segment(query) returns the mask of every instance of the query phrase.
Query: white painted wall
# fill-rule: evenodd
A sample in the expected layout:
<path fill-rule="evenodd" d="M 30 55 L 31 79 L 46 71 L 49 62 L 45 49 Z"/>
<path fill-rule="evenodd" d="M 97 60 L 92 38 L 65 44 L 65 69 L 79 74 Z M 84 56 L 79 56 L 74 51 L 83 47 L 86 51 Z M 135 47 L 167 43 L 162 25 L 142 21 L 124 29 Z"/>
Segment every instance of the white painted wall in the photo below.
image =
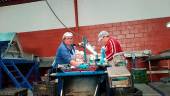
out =
<path fill-rule="evenodd" d="M 60 28 L 64 28 L 64 27 L 56 18 L 48 7 L 45 1 L 40 1 L 36 2 L 30 3 L 15 5 L 3 7 L 0 7 L 0 32 L 26 32 L 39 30 L 43 30 Z M 74 4 L 73 0 L 49 0 L 49 4 L 51 5 L 54 10 L 56 14 L 63 22 L 65 24 L 69 27 L 73 27 L 74 25 L 74 14 L 73 4 Z"/>
<path fill-rule="evenodd" d="M 79 22 L 80 26 L 91 25 L 109 23 L 128 21 L 154 18 L 165 17 L 169 17 L 170 15 L 170 0 L 78 0 L 79 16 Z M 45 1 L 37 1 L 39 2 L 35 2 L 24 4 L 14 5 L 12 6 L 0 7 L 0 32 L 23 32 L 41 30 L 54 29 L 59 28 L 63 28 L 63 25 L 57 20 L 48 7 Z M 71 27 L 75 26 L 74 9 L 74 0 L 48 0 L 50 4 L 54 10 L 57 16 L 61 19 L 63 23 L 69 27 Z"/>
<path fill-rule="evenodd" d="M 80 25 L 89 25 L 107 23 L 120 22 L 125 21 L 138 20 L 152 18 L 165 17 L 170 16 L 170 0 L 78 0 L 79 2 L 79 13 Z"/>

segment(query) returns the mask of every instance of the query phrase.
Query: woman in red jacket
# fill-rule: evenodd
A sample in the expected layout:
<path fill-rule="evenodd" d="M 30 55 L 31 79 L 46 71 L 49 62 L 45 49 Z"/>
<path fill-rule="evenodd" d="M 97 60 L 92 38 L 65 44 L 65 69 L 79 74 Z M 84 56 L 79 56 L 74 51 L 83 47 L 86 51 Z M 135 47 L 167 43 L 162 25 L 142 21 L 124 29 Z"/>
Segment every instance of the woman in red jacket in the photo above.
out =
<path fill-rule="evenodd" d="M 107 31 L 102 31 L 98 34 L 98 38 L 99 42 L 105 46 L 105 50 L 106 58 L 109 62 L 110 61 L 113 59 L 114 54 L 121 52 L 122 52 L 122 49 L 119 42 L 112 36 L 111 37 Z"/>

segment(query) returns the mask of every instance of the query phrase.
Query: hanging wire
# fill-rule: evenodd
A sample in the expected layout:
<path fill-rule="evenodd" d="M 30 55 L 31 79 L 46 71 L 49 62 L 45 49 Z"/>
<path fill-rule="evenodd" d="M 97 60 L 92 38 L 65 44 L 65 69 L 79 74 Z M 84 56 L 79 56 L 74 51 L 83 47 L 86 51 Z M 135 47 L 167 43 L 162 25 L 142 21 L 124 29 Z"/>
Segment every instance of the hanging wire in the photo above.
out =
<path fill-rule="evenodd" d="M 82 37 L 82 35 L 72 30 L 66 26 L 56 14 L 49 3 L 48 0 L 44 0 L 53 14 L 56 18 L 68 31 L 72 32 L 77 35 L 81 37 Z"/>
<path fill-rule="evenodd" d="M 81 38 L 83 39 L 81 40 L 85 43 L 84 44 L 85 46 L 87 44 L 87 39 L 86 37 L 80 34 L 78 33 L 80 32 L 75 32 L 66 26 L 55 13 L 51 6 L 50 5 L 48 1 L 49 0 L 45 0 L 45 1 L 47 4 L 49 8 L 52 12 L 58 21 L 68 30 Z M 86 61 L 87 60 L 86 51 L 86 47 L 84 46 L 84 60 Z M 86 42 L 85 42 L 85 41 L 86 41 Z"/>

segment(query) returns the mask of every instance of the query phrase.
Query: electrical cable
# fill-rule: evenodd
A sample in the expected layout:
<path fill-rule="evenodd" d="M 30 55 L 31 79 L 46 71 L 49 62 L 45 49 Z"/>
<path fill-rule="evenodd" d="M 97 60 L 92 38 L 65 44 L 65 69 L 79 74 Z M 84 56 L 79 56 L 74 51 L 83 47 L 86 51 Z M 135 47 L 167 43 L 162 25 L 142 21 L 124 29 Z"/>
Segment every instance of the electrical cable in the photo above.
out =
<path fill-rule="evenodd" d="M 56 14 L 49 3 L 48 0 L 44 0 L 51 11 L 58 21 L 69 31 L 81 37 L 82 37 L 82 35 L 72 30 L 66 26 Z"/>
<path fill-rule="evenodd" d="M 49 8 L 58 21 L 66 28 L 70 31 L 73 32 L 74 32 L 74 31 L 67 27 L 60 19 L 55 13 L 51 6 L 50 5 L 48 1 L 49 0 L 45 0 L 45 1 L 47 4 Z"/>

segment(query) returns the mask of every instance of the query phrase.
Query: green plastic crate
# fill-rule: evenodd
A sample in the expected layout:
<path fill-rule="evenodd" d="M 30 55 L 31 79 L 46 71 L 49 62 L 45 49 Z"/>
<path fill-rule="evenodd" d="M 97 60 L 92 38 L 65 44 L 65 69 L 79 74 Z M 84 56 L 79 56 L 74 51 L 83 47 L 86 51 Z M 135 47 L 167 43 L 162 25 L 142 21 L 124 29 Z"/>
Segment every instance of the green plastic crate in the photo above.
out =
<path fill-rule="evenodd" d="M 146 68 L 132 68 L 132 73 L 131 71 L 132 75 L 134 84 L 135 83 L 148 83 L 148 79 L 147 75 Z"/>

